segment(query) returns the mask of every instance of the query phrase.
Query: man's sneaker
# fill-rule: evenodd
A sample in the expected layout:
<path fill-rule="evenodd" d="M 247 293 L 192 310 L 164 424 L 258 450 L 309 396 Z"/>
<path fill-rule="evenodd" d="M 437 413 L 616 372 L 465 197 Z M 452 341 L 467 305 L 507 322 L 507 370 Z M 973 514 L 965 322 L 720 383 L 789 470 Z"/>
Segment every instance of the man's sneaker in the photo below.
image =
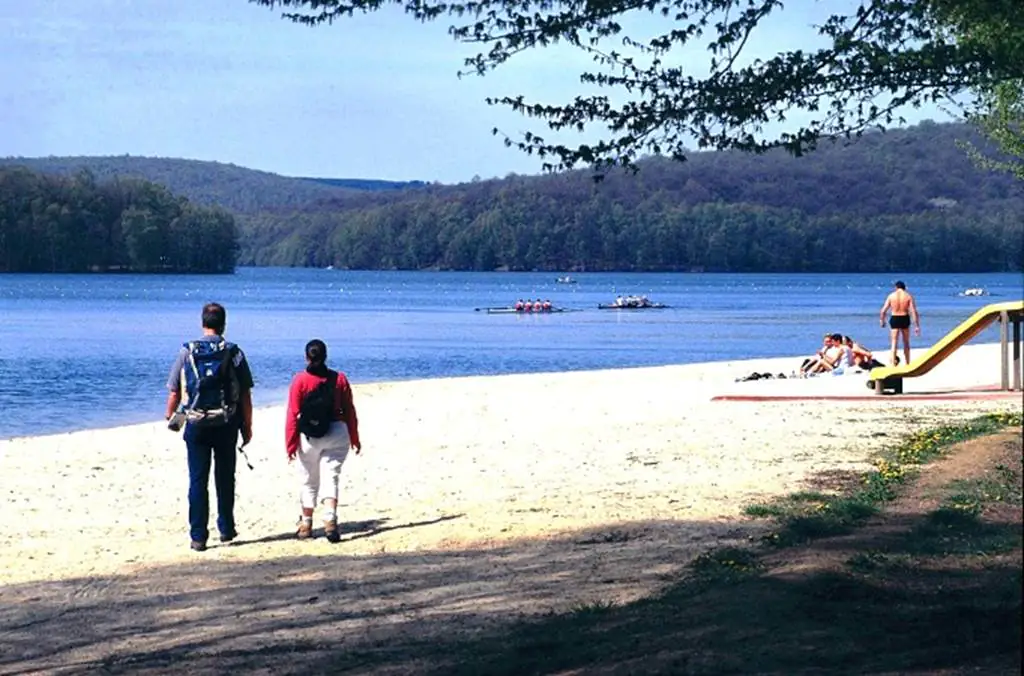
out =
<path fill-rule="evenodd" d="M 236 531 L 232 531 L 228 533 L 222 533 L 219 538 L 221 543 L 227 543 L 232 541 L 239 536 Z"/>
<path fill-rule="evenodd" d="M 332 520 L 324 521 L 324 532 L 327 540 L 332 543 L 336 543 L 340 542 L 340 533 L 338 529 L 336 520 Z"/>
<path fill-rule="evenodd" d="M 190 547 L 193 551 L 200 552 L 206 551 L 207 545 L 205 541 L 191 540 Z"/>
<path fill-rule="evenodd" d="M 301 540 L 304 539 L 308 539 L 312 537 L 312 526 L 311 521 L 307 521 L 303 519 L 300 519 L 297 527 L 296 537 Z"/>

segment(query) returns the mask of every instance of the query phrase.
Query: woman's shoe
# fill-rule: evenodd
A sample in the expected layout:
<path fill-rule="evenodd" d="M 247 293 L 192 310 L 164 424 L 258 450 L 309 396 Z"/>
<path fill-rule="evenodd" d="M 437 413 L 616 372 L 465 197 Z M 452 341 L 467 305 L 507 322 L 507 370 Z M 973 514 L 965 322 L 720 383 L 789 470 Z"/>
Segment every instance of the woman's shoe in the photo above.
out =
<path fill-rule="evenodd" d="M 311 522 L 304 519 L 300 519 L 297 526 L 296 537 L 301 540 L 304 539 L 308 539 L 312 537 L 312 529 Z"/>
<path fill-rule="evenodd" d="M 340 533 L 337 526 L 337 521 L 332 519 L 324 522 L 324 532 L 327 540 L 332 543 L 336 543 L 340 542 Z"/>

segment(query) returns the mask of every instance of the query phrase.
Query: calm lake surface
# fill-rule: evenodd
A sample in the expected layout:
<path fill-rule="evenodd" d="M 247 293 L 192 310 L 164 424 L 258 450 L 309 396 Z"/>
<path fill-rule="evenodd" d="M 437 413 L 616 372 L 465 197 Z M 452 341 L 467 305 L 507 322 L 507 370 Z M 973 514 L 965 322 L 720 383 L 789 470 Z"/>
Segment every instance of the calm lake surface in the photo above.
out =
<path fill-rule="evenodd" d="M 282 403 L 292 374 L 304 365 L 303 348 L 306 340 L 317 336 L 328 342 L 331 365 L 345 371 L 354 383 L 452 376 L 561 371 L 674 364 L 804 354 L 816 349 L 825 330 L 846 333 L 875 350 L 885 350 L 889 334 L 878 326 L 877 313 L 896 276 L 889 274 L 664 274 L 586 273 L 573 275 L 579 284 L 557 284 L 555 273 L 356 272 L 312 269 L 242 268 L 233 276 L 77 275 L 0 275 L 0 439 L 161 419 L 165 400 L 164 381 L 180 343 L 198 336 L 201 304 L 214 299 L 228 308 L 227 337 L 241 345 L 250 360 L 257 386 L 253 396 L 257 406 Z M 918 300 L 923 320 L 922 344 L 930 344 L 985 303 L 1022 298 L 1021 274 L 901 275 Z M 508 305 L 526 297 L 550 299 L 554 305 L 581 311 L 537 316 L 489 315 L 473 308 Z M 634 312 L 597 310 L 597 305 L 629 293 L 645 294 L 671 309 Z M 968 287 L 986 287 L 992 297 L 960 297 L 957 293 Z M 975 340 L 984 342 L 999 340 L 994 327 Z"/>

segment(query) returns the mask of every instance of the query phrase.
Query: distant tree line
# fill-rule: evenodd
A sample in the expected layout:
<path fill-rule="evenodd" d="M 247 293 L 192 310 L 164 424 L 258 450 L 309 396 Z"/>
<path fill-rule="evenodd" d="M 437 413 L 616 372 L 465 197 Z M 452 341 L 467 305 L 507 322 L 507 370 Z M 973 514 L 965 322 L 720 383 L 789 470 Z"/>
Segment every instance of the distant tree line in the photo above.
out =
<path fill-rule="evenodd" d="M 119 179 L 99 184 L 88 170 L 83 170 L 71 177 L 40 174 L 25 168 L 0 167 L 0 272 L 70 272 L 103 271 L 228 273 L 234 271 L 238 250 L 235 216 L 218 207 L 200 207 L 156 184 L 136 179 Z"/>
<path fill-rule="evenodd" d="M 778 151 L 758 157 L 736 152 L 695 154 L 684 164 L 656 158 L 641 161 L 639 173 L 610 173 L 599 183 L 586 171 L 475 182 L 452 186 L 433 186 L 397 193 L 352 196 L 297 209 L 241 217 L 243 265 L 327 266 L 367 269 L 723 271 L 747 272 L 856 271 L 1013 271 L 1022 269 L 1024 233 L 1024 185 L 1009 175 L 979 170 L 956 144 L 961 138 L 984 147 L 984 140 L 968 126 L 927 123 L 907 130 L 867 135 L 853 145 L 826 147 L 799 159 Z"/>
<path fill-rule="evenodd" d="M 798 211 L 752 205 L 702 204 L 694 206 L 648 203 L 632 210 L 601 198 L 583 207 L 564 207 L 541 198 L 474 210 L 464 204 L 424 199 L 349 213 L 304 213 L 273 224 L 247 221 L 243 262 L 256 265 L 327 266 L 361 269 L 539 270 L 793 272 L 862 272 L 898 270 L 923 272 L 1012 271 L 1022 270 L 1024 226 L 1019 205 L 976 214 L 962 209 L 937 209 L 928 213 L 863 217 L 852 215 L 810 216 Z"/>

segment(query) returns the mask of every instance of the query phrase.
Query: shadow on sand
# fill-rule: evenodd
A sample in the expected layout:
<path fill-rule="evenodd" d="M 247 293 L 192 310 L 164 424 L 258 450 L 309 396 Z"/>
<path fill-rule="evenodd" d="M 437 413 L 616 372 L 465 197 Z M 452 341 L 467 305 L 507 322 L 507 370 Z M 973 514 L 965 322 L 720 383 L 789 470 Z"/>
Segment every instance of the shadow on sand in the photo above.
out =
<path fill-rule="evenodd" d="M 994 674 L 1020 663 L 1020 561 L 994 557 L 981 566 L 960 566 L 956 555 L 936 567 L 887 567 L 885 575 L 862 572 L 845 563 L 782 572 L 753 565 L 744 572 L 712 579 L 684 567 L 694 554 L 715 544 L 739 544 L 760 533 L 754 525 L 674 521 L 630 524 L 581 532 L 557 539 L 525 540 L 492 548 L 347 556 L 341 543 L 327 556 L 290 556 L 243 563 L 209 559 L 149 569 L 135 575 L 87 578 L 9 586 L 0 591 L 0 674 L 34 671 L 125 673 L 426 673 L 453 674 L 629 673 L 855 673 L 925 671 L 955 673 L 975 667 Z M 913 525 L 929 523 L 930 514 L 909 515 L 907 534 L 884 542 L 853 542 L 860 552 L 884 545 L 889 562 L 922 551 L 922 532 L 940 546 L 949 531 L 928 533 Z M 1018 538 L 1019 524 L 985 524 L 985 537 Z M 390 527 L 381 520 L 348 525 L 355 537 L 366 537 Z M 804 555 L 834 558 L 828 538 L 807 546 Z"/>
<path fill-rule="evenodd" d="M 342 540 L 339 546 L 348 541 L 372 537 L 390 531 L 433 525 L 447 521 L 462 518 L 464 514 L 442 516 L 434 519 L 392 525 L 388 525 L 388 518 L 357 521 L 341 522 L 338 525 Z M 256 538 L 240 538 L 231 543 L 231 546 L 243 546 L 247 544 L 268 543 L 292 540 L 296 539 L 296 532 L 292 531 Z M 313 537 L 318 538 L 324 535 L 322 528 L 314 528 Z"/>

